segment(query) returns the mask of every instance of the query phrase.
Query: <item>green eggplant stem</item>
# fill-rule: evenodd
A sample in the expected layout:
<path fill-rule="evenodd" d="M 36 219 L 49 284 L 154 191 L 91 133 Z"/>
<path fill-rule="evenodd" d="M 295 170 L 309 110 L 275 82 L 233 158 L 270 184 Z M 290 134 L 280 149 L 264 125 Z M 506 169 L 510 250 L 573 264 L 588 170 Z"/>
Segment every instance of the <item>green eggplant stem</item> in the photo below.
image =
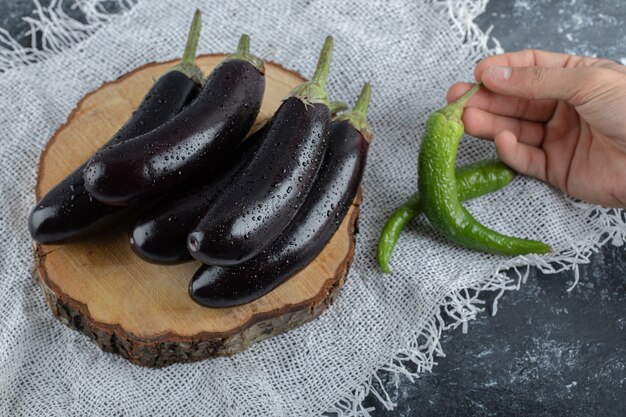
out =
<path fill-rule="evenodd" d="M 264 73 L 264 64 L 263 60 L 250 53 L 250 36 L 244 33 L 240 38 L 237 49 L 236 51 L 228 56 L 228 59 L 238 59 L 246 61 L 253 65 L 263 73 Z"/>
<path fill-rule="evenodd" d="M 333 114 L 334 114 L 344 111 L 348 109 L 348 104 L 342 101 L 330 101 L 329 106 L 332 115 Z"/>
<path fill-rule="evenodd" d="M 311 80 L 303 83 L 292 89 L 289 96 L 300 99 L 306 105 L 310 105 L 318 103 L 323 104 L 330 107 L 326 89 L 326 83 L 329 73 L 333 47 L 333 38 L 329 35 L 325 40 L 322 50 L 320 54 L 314 74 Z"/>
<path fill-rule="evenodd" d="M 245 34 L 243 34 L 240 38 L 237 49 L 235 53 L 237 55 L 245 56 L 250 54 L 250 39 L 249 35 Z"/>
<path fill-rule="evenodd" d="M 196 9 L 190 26 L 186 43 L 182 59 L 179 63 L 170 69 L 170 71 L 179 71 L 194 81 L 199 84 L 202 82 L 203 75 L 196 63 L 196 56 L 198 43 L 201 30 L 201 14 L 200 10 Z"/>
<path fill-rule="evenodd" d="M 352 111 L 361 115 L 364 117 L 367 115 L 368 110 L 371 97 L 371 86 L 369 82 L 366 82 L 363 87 Z"/>
<path fill-rule="evenodd" d="M 367 121 L 367 114 L 371 97 L 371 86 L 369 82 L 366 82 L 363 87 L 352 111 L 338 117 L 337 120 L 347 120 L 355 129 L 359 131 L 368 142 L 371 140 L 372 134 Z"/>
<path fill-rule="evenodd" d="M 185 48 L 182 60 L 183 64 L 184 63 L 195 65 L 197 50 L 198 43 L 201 30 L 201 13 L 199 9 L 196 9 L 189 31 Z"/>
<path fill-rule="evenodd" d="M 311 80 L 312 81 L 321 85 L 325 87 L 330 70 L 330 66 L 334 42 L 332 36 L 327 36 L 325 40 L 324 44 L 317 63 L 316 69 L 313 76 Z"/>

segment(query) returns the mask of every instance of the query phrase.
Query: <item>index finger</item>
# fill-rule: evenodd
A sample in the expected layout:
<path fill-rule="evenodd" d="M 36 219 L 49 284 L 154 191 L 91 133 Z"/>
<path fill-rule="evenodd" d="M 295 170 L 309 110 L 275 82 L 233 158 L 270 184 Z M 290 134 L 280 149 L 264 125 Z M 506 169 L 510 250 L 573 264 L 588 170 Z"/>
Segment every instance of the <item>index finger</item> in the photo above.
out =
<path fill-rule="evenodd" d="M 567 54 L 537 50 L 525 50 L 521 51 L 506 53 L 492 56 L 484 59 L 478 63 L 475 69 L 475 79 L 480 82 L 483 71 L 487 68 L 493 66 L 522 67 L 538 66 L 541 67 L 565 67 L 569 60 L 574 56 Z"/>

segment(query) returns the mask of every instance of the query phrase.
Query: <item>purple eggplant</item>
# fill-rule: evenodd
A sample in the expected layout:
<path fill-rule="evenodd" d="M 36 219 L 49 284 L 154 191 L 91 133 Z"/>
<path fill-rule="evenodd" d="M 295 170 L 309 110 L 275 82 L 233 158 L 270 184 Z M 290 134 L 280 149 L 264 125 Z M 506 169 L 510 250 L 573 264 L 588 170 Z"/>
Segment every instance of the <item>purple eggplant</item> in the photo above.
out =
<path fill-rule="evenodd" d="M 228 163 L 224 169 L 212 176 L 208 182 L 187 188 L 165 197 L 140 214 L 131 229 L 130 236 L 131 246 L 135 253 L 147 261 L 158 263 L 178 263 L 188 261 L 193 259 L 187 248 L 187 238 L 189 233 L 200 220 L 210 206 L 221 193 L 227 185 L 244 167 L 260 146 L 265 130 L 264 126 L 242 142 L 237 149 L 235 157 Z"/>
<path fill-rule="evenodd" d="M 210 205 L 221 193 L 228 183 L 239 174 L 259 147 L 267 128 L 267 123 L 242 142 L 236 151 L 235 157 L 228 163 L 224 169 L 204 182 L 173 193 L 164 197 L 139 215 L 130 232 L 130 243 L 134 252 L 149 262 L 170 264 L 193 260 L 187 248 L 187 236 L 198 223 Z M 330 103 L 331 113 L 341 111 L 347 108 L 346 103 L 334 101 Z"/>
<path fill-rule="evenodd" d="M 87 163 L 85 162 L 42 197 L 29 215 L 29 230 L 34 240 L 43 244 L 56 244 L 84 236 L 101 227 L 110 224 L 123 214 L 122 208 L 106 205 L 94 199 L 85 189 L 83 177 Z M 151 131 L 176 115 L 197 95 L 203 74 L 195 63 L 196 50 L 201 27 L 200 12 L 196 11 L 189 33 L 182 61 L 159 78 L 150 89 L 130 118 L 103 148 L 110 147 Z"/>
<path fill-rule="evenodd" d="M 264 295 L 304 268 L 317 257 L 332 237 L 342 222 L 356 195 L 363 174 L 371 134 L 366 119 L 366 114 L 370 96 L 370 86 L 366 83 L 352 113 L 342 116 L 331 125 L 328 148 L 315 182 L 304 203 L 291 223 L 273 243 L 267 247 L 258 255 L 242 264 L 230 267 L 202 266 L 191 280 L 189 292 L 192 299 L 203 306 L 214 307 L 230 307 L 250 302 Z"/>
<path fill-rule="evenodd" d="M 130 244 L 137 255 L 150 262 L 168 264 L 184 262 L 194 259 L 187 249 L 187 236 L 200 220 L 213 201 L 217 199 L 227 185 L 242 171 L 259 147 L 267 129 L 267 123 L 241 143 L 233 160 L 226 164 L 225 168 L 202 183 L 177 191 L 156 202 L 142 213 L 138 217 L 130 231 Z M 347 109 L 346 103 L 339 101 L 330 101 L 330 110 L 332 114 Z"/>
<path fill-rule="evenodd" d="M 143 203 L 220 169 L 229 159 L 252 126 L 259 112 L 265 85 L 263 62 L 249 53 L 249 37 L 243 34 L 236 53 L 231 55 L 215 68 L 205 81 L 195 100 L 170 121 L 150 132 L 96 153 L 87 166 L 84 177 L 86 190 L 97 199 L 110 205 L 130 205 Z"/>
<path fill-rule="evenodd" d="M 315 73 L 311 81 L 302 84 L 293 89 L 289 97 L 281 105 L 269 123 L 268 129 L 262 140 L 262 145 L 237 179 L 230 183 L 189 236 L 188 247 L 192 256 L 206 264 L 226 266 L 239 264 L 253 257 L 274 240 L 289 224 L 306 198 L 319 168 L 326 148 L 330 117 L 329 103 L 326 91 L 326 84 L 332 52 L 332 37 L 327 37 Z"/>

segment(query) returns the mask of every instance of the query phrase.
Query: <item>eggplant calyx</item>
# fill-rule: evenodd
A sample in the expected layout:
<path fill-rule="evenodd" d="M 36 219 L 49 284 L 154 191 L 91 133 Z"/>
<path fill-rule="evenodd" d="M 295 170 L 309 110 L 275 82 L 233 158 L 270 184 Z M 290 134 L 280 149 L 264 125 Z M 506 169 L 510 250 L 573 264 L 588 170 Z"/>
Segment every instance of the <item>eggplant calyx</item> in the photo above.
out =
<path fill-rule="evenodd" d="M 201 30 L 201 14 L 200 10 L 196 9 L 189 30 L 184 52 L 183 57 L 180 63 L 169 70 L 172 71 L 179 71 L 198 84 L 201 84 L 203 77 L 202 73 L 195 61 L 198 42 Z"/>
<path fill-rule="evenodd" d="M 236 59 L 243 60 L 250 63 L 262 73 L 265 74 L 264 62 L 263 60 L 255 56 L 250 53 L 250 38 L 248 34 L 243 34 L 240 38 L 237 50 L 233 53 L 228 55 L 227 60 Z"/>
<path fill-rule="evenodd" d="M 300 99 L 305 105 L 311 105 L 317 103 L 323 104 L 330 108 L 330 104 L 326 89 L 326 83 L 330 69 L 330 65 L 333 47 L 333 38 L 329 35 L 325 40 L 322 50 L 319 57 L 314 75 L 310 81 L 302 83 L 291 90 L 289 96 Z"/>
<path fill-rule="evenodd" d="M 190 64 L 182 62 L 175 66 L 170 69 L 170 71 L 178 71 L 182 73 L 196 83 L 201 85 L 203 78 L 202 72 L 198 66 L 194 64 Z"/>
<path fill-rule="evenodd" d="M 369 142 L 371 141 L 372 135 L 367 119 L 367 114 L 371 96 L 371 87 L 369 82 L 364 84 L 360 94 L 352 112 L 340 115 L 336 120 L 340 121 L 344 120 L 350 123 L 355 129 L 359 131 L 364 138 Z"/>
<path fill-rule="evenodd" d="M 308 82 L 300 85 L 294 88 L 291 92 L 289 96 L 297 98 L 301 101 L 307 106 L 317 104 L 321 104 L 325 105 L 330 108 L 330 104 L 324 87 L 312 82 Z"/>
<path fill-rule="evenodd" d="M 342 101 L 330 101 L 329 103 L 329 107 L 331 114 L 335 115 L 336 114 L 344 111 L 348 109 L 348 104 Z"/>

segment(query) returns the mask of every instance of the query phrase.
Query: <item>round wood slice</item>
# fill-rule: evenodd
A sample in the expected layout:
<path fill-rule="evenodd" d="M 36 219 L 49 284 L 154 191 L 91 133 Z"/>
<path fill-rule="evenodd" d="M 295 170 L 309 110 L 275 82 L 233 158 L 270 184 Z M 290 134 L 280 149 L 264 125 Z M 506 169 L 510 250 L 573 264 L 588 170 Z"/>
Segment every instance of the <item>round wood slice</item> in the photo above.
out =
<path fill-rule="evenodd" d="M 178 362 L 191 362 L 218 355 L 229 355 L 242 351 L 253 343 L 287 331 L 317 317 L 332 301 L 343 284 L 354 253 L 354 233 L 358 211 L 359 195 L 338 231 L 321 254 L 306 268 L 273 291 L 253 302 L 239 307 L 220 309 L 204 308 L 193 302 L 187 294 L 189 280 L 200 265 L 196 261 L 174 266 L 153 265 L 139 259 L 130 249 L 127 223 L 117 225 L 88 238 L 67 245 L 36 245 L 38 279 L 53 314 L 69 326 L 86 334 L 104 350 L 117 353 L 136 364 L 153 367 L 159 367 Z M 173 65 L 174 61 L 145 65 L 85 96 L 51 139 L 41 155 L 36 195 L 38 200 L 53 186 L 87 159 L 121 127 L 144 96 L 155 79 Z M 266 89 L 258 122 L 271 116 L 292 87 L 304 81 L 301 76 L 276 64 L 266 62 Z M 199 65 L 206 75 L 223 59 L 224 55 L 209 55 L 198 58 Z"/>

